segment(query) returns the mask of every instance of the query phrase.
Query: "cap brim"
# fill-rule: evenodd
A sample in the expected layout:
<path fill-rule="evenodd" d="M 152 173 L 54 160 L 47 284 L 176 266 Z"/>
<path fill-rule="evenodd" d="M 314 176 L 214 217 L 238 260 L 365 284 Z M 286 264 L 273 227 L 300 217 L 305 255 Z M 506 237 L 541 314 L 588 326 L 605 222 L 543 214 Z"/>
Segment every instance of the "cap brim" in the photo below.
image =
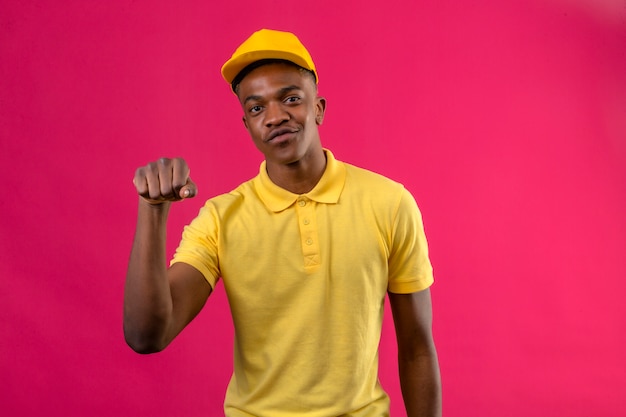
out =
<path fill-rule="evenodd" d="M 316 80 L 317 82 L 317 75 L 314 68 L 310 68 L 308 63 L 298 55 L 287 51 L 267 50 L 257 51 L 259 50 L 245 53 L 229 60 L 223 65 L 221 72 L 224 79 L 230 84 L 241 71 L 249 65 L 257 61 L 268 59 L 280 59 L 292 62 L 301 67 L 314 72 Z"/>

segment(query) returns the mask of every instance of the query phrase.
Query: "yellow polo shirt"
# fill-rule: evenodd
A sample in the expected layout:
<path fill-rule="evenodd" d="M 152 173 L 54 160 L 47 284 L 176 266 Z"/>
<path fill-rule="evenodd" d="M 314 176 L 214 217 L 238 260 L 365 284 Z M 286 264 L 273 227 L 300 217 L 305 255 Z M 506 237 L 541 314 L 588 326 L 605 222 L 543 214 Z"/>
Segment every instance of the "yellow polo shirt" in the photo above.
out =
<path fill-rule="evenodd" d="M 433 279 L 420 212 L 412 196 L 403 186 L 375 173 L 337 161 L 327 149 L 327 167 L 317 186 L 308 194 L 296 195 L 273 184 L 266 172 L 265 163 L 261 164 L 259 175 L 229 193 L 208 200 L 197 217 L 184 230 L 182 240 L 172 262 L 184 262 L 198 269 L 213 288 L 221 276 L 228 297 L 235 329 L 234 372 L 226 393 L 225 412 L 228 417 L 269 417 L 388 416 L 389 401 L 378 380 L 378 348 L 386 292 L 407 293 L 423 290 L 432 284 Z"/>

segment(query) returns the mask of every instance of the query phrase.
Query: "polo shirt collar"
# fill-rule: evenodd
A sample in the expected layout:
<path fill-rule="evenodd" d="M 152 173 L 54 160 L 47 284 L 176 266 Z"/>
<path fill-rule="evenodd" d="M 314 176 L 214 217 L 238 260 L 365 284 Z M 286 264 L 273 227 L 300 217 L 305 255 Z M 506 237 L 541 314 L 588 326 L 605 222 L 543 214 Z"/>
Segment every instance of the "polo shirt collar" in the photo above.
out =
<path fill-rule="evenodd" d="M 332 204 L 337 203 L 345 183 L 346 171 L 344 164 L 336 160 L 331 151 L 324 149 L 326 156 L 326 167 L 324 172 L 318 183 L 310 192 L 300 195 L 292 193 L 278 186 L 272 182 L 267 173 L 265 160 L 261 164 L 259 173 L 254 182 L 256 190 L 264 204 L 272 211 L 277 212 L 283 211 L 294 203 L 298 198 L 303 196 L 319 203 Z"/>

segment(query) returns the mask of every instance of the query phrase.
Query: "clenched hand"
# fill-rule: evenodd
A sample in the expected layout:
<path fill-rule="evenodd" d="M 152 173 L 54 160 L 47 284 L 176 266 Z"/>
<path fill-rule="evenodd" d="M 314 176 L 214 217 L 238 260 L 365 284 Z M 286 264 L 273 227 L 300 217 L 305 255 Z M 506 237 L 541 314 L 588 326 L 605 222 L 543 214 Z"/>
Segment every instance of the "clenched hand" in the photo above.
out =
<path fill-rule="evenodd" d="M 177 201 L 188 198 L 194 197 L 197 193 L 197 188 L 195 184 L 189 176 L 190 171 L 188 166 L 184 159 L 180 158 L 162 158 L 157 161 L 148 164 L 137 169 L 133 181 L 139 195 L 146 201 L 151 204 L 160 204 L 166 202 Z"/>

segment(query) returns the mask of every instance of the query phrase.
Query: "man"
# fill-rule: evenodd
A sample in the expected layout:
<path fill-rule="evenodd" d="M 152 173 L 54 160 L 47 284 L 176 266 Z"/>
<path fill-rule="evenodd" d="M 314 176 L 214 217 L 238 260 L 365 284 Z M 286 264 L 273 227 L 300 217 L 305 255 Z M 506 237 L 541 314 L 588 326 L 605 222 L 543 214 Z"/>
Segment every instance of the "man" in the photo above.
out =
<path fill-rule="evenodd" d="M 134 180 L 140 199 L 136 234 L 129 263 L 125 289 L 124 328 L 127 342 L 136 352 L 149 353 L 163 350 L 202 308 L 219 278 L 223 279 L 235 327 L 234 372 L 227 391 L 224 407 L 226 416 L 389 416 L 389 400 L 378 380 L 378 349 L 385 295 L 389 297 L 397 335 L 401 387 L 408 416 L 441 416 L 441 394 L 438 362 L 431 329 L 432 315 L 429 287 L 433 280 L 420 214 L 412 196 L 401 185 L 371 172 L 338 161 L 321 144 L 318 128 L 323 121 L 326 101 L 317 94 L 317 72 L 308 51 L 292 33 L 261 29 L 244 42 L 222 68 L 222 73 L 242 105 L 244 126 L 265 158 L 258 175 L 229 193 L 208 200 L 198 216 L 184 230 L 183 237 L 169 268 L 165 267 L 166 220 L 172 202 L 196 196 L 197 190 L 182 159 L 162 159 L 137 170 Z"/>

